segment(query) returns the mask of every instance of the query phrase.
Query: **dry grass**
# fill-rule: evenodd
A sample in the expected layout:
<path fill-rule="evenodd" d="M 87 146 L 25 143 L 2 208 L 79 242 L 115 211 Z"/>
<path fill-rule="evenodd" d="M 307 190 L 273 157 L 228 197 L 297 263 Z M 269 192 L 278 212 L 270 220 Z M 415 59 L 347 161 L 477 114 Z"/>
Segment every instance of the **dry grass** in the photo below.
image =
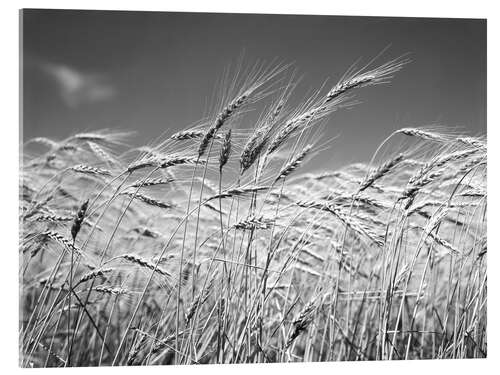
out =
<path fill-rule="evenodd" d="M 230 83 L 214 115 L 198 127 L 174 134 L 158 144 L 134 150 L 126 147 L 127 134 L 109 132 L 81 133 L 61 141 L 39 138 L 26 143 L 21 183 L 20 238 L 21 323 L 20 336 L 21 365 L 38 367 L 304 361 L 485 357 L 487 353 L 486 330 L 486 140 L 427 129 L 406 128 L 395 132 L 382 144 L 371 162 L 320 173 L 303 173 L 303 166 L 326 146 L 315 143 L 318 127 L 337 111 L 354 104 L 352 97 L 365 87 L 385 82 L 408 61 L 399 58 L 377 68 L 348 72 L 334 87 L 295 106 L 290 103 L 291 83 L 284 68 L 256 69 Z M 243 121 L 251 108 L 264 111 L 250 134 Z"/>

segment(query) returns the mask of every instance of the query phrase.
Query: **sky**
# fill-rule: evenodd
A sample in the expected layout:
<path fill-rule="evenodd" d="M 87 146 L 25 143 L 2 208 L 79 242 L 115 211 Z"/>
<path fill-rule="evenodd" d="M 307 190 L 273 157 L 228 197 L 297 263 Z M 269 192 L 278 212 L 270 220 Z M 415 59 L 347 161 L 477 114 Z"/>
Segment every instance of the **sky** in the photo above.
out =
<path fill-rule="evenodd" d="M 401 127 L 439 124 L 474 135 L 486 135 L 486 20 L 370 17 L 141 12 L 45 10 L 23 10 L 21 14 L 22 98 L 22 132 L 24 140 L 39 136 L 61 139 L 77 132 L 107 128 L 137 131 L 130 143 L 143 145 L 165 133 L 170 134 L 190 126 L 211 111 L 206 105 L 214 100 L 214 90 L 227 68 L 244 56 L 244 65 L 252 66 L 256 61 L 291 63 L 301 79 L 292 99 L 296 103 L 328 81 L 332 86 L 354 62 L 365 63 L 389 46 L 377 62 L 382 63 L 407 53 L 412 61 L 389 84 L 357 90 L 356 97 L 361 103 L 350 110 L 336 112 L 324 126 L 325 139 L 335 138 L 321 162 L 335 165 L 369 160 L 377 147 L 391 132 Z"/>

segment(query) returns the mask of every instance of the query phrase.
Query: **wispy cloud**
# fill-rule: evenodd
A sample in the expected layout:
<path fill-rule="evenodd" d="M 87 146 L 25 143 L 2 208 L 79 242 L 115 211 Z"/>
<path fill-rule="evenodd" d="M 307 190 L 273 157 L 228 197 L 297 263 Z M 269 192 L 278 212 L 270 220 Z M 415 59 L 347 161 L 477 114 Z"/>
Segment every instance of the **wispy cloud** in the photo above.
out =
<path fill-rule="evenodd" d="M 58 87 L 61 97 L 65 104 L 73 108 L 82 104 L 99 102 L 111 99 L 116 93 L 115 89 L 108 83 L 103 75 L 84 73 L 66 65 L 56 64 L 43 64 L 42 68 L 44 72 L 54 79 Z"/>

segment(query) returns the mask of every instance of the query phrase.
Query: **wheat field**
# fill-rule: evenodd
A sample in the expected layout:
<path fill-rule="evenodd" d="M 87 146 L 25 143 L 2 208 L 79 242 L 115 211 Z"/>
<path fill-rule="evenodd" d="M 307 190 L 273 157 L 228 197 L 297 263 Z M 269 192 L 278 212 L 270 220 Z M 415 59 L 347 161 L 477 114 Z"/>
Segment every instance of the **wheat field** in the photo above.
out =
<path fill-rule="evenodd" d="M 443 127 L 403 128 L 387 135 L 370 160 L 336 169 L 315 171 L 309 162 L 320 154 L 328 153 L 340 139 L 325 141 L 321 133 L 338 111 L 355 110 L 364 90 L 375 90 L 394 79 L 409 62 L 404 56 L 380 65 L 352 68 L 331 88 L 320 88 L 298 104 L 292 101 L 296 80 L 288 65 L 255 65 L 248 69 L 240 69 L 224 83 L 224 91 L 209 116 L 173 135 L 167 128 L 157 140 L 139 148 L 128 145 L 135 135 L 113 130 L 80 133 L 63 140 L 36 138 L 24 141 L 20 184 L 20 366 L 27 367 L 142 365 L 460 358 L 481 358 L 487 355 L 486 137 L 461 134 Z M 258 110 L 257 121 L 248 120 Z"/>

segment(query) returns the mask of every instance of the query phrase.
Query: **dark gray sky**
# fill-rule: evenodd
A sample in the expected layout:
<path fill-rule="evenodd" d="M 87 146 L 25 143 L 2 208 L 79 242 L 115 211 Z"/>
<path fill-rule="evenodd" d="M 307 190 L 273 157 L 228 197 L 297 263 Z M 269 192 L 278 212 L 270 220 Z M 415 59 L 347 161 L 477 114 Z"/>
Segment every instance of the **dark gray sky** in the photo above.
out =
<path fill-rule="evenodd" d="M 379 143 L 395 129 L 406 126 L 420 126 L 432 123 L 461 128 L 472 134 L 486 134 L 486 20 L 362 17 L 220 14 L 90 11 L 24 10 L 22 16 L 24 64 L 24 139 L 40 136 L 63 138 L 77 131 L 110 128 L 137 130 L 133 143 L 138 145 L 147 143 L 165 131 L 169 134 L 186 127 L 207 114 L 207 103 L 212 100 L 215 87 L 228 65 L 234 64 L 243 52 L 250 66 L 257 60 L 269 62 L 276 58 L 282 62 L 294 64 L 302 79 L 295 97 L 296 101 L 328 79 L 333 85 L 351 64 L 361 57 L 365 63 L 390 44 L 390 49 L 377 61 L 381 63 L 408 52 L 413 62 L 398 73 L 390 85 L 366 88 L 357 92 L 357 98 L 363 102 L 352 110 L 337 112 L 328 122 L 326 134 L 329 138 L 339 134 L 325 158 L 335 160 L 335 164 L 369 159 Z"/>

